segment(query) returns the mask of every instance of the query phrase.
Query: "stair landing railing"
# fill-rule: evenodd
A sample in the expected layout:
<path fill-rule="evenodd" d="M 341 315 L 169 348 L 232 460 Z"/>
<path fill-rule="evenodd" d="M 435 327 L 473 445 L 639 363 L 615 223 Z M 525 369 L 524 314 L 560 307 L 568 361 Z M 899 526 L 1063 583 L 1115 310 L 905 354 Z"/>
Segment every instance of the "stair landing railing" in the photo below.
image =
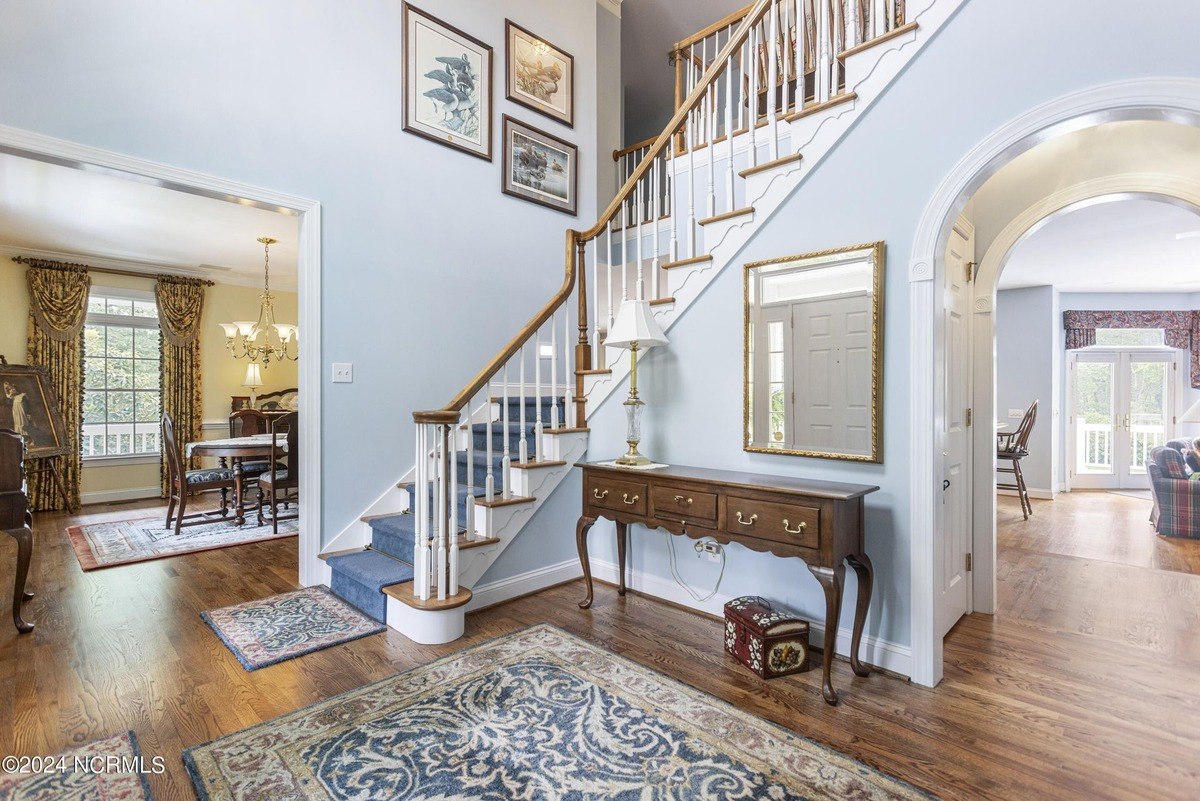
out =
<path fill-rule="evenodd" d="M 654 307 L 674 302 L 664 291 L 670 271 L 706 260 L 699 243 L 703 227 L 747 212 L 737 162 L 752 170 L 765 158 L 778 160 L 782 125 L 776 123 L 815 101 L 789 83 L 789 63 L 800 64 L 821 52 L 827 77 L 817 81 L 821 98 L 836 90 L 834 57 L 843 43 L 857 41 L 863 31 L 890 30 L 902 16 L 902 0 L 855 0 L 850 16 L 812 0 L 757 0 L 735 19 L 726 20 L 689 46 L 685 78 L 674 115 L 657 137 L 616 156 L 623 184 L 591 229 L 566 231 L 564 280 L 558 291 L 477 375 L 441 409 L 414 412 L 416 468 L 413 605 L 418 607 L 458 595 L 459 541 L 475 539 L 477 509 L 519 502 L 510 483 L 513 470 L 545 463 L 545 434 L 586 429 L 585 377 L 611 372 L 604 340 L 622 300 L 647 298 Z M 815 31 L 812 43 L 799 44 L 780 34 L 792 28 Z M 735 158 L 732 141 L 747 133 L 745 155 Z M 482 447 L 476 446 L 472 426 L 485 423 Z M 722 159 L 713 155 L 722 137 L 731 143 Z M 775 87 L 777 102 L 763 101 L 772 94 L 761 87 Z"/>

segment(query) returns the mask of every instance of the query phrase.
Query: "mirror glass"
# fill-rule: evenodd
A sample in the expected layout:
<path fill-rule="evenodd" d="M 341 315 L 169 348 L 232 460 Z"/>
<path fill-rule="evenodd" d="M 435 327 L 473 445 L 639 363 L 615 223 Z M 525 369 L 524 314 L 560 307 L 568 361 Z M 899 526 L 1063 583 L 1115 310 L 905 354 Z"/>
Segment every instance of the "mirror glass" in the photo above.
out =
<path fill-rule="evenodd" d="M 882 302 L 884 244 L 875 243 L 752 263 L 745 267 L 745 449 L 751 451 L 881 462 L 881 426 Z"/>

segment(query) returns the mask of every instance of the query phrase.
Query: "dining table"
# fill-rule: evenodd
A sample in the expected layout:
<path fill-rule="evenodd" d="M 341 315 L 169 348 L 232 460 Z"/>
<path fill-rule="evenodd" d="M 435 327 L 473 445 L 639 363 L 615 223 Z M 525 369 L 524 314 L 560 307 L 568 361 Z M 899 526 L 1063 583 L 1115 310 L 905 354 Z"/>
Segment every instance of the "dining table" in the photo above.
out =
<path fill-rule="evenodd" d="M 216 458 L 221 467 L 232 467 L 235 493 L 234 504 L 235 517 L 234 524 L 240 526 L 245 525 L 245 513 L 246 509 L 244 487 L 245 478 L 243 462 L 268 460 L 275 454 L 287 452 L 286 436 L 277 436 L 268 433 L 238 437 L 190 442 L 185 445 L 185 457 Z"/>

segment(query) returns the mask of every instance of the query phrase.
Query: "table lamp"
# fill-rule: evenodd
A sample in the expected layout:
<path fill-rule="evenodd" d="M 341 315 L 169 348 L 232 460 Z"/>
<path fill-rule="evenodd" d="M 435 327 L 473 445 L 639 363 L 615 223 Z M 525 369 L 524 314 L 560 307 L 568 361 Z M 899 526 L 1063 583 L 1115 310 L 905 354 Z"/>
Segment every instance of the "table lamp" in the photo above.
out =
<path fill-rule="evenodd" d="M 249 408 L 255 408 L 256 400 L 256 389 L 262 386 L 262 382 L 260 366 L 258 363 L 251 363 L 247 365 L 247 369 L 243 386 L 249 388 L 251 392 L 249 404 Z"/>
<path fill-rule="evenodd" d="M 654 317 L 648 301 L 643 299 L 625 299 L 619 308 L 614 322 L 605 341 L 606 346 L 626 348 L 630 351 L 630 394 L 624 404 L 627 414 L 627 434 L 628 452 L 616 460 L 616 464 L 628 467 L 643 467 L 653 463 L 637 451 L 641 436 L 641 416 L 644 404 L 638 396 L 637 383 L 637 363 L 639 351 L 666 344 L 668 340 Z"/>

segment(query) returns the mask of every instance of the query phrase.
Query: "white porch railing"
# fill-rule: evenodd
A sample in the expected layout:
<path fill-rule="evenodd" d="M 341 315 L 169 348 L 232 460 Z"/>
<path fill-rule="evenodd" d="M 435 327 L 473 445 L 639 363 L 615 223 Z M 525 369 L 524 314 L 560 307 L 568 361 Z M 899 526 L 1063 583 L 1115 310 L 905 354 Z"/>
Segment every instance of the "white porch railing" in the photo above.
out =
<path fill-rule="evenodd" d="M 1116 428 L 1110 423 L 1090 424 L 1077 417 L 1076 430 L 1076 463 L 1083 472 L 1112 473 L 1114 465 L 1114 448 Z M 1144 471 L 1152 450 L 1165 443 L 1167 434 L 1165 424 L 1134 424 L 1130 426 L 1130 467 L 1136 471 Z"/>

